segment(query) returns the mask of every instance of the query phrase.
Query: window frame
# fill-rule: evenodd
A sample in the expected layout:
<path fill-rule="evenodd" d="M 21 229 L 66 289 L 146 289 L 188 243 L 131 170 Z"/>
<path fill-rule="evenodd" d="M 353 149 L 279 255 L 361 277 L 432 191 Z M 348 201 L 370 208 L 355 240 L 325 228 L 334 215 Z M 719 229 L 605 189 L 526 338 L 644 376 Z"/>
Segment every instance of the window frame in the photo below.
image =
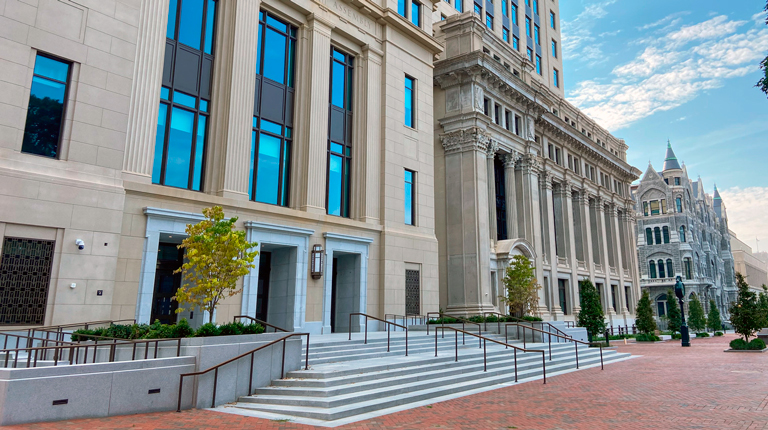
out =
<path fill-rule="evenodd" d="M 404 172 L 411 174 L 411 182 L 409 183 L 405 174 L 404 175 L 404 213 L 406 213 L 405 208 L 406 191 L 405 190 L 407 185 L 410 185 L 410 197 L 411 209 L 410 213 L 411 221 L 412 222 L 408 223 L 404 216 L 404 221 L 405 225 L 416 226 L 416 180 L 417 172 L 406 168 Z"/>
<path fill-rule="evenodd" d="M 329 129 L 327 140 L 326 181 L 326 214 L 332 216 L 338 216 L 342 218 L 351 218 L 352 178 L 352 157 L 351 153 L 353 144 L 351 140 L 353 136 L 347 136 L 347 131 L 345 130 L 344 142 L 331 141 L 331 110 L 339 107 L 333 104 L 333 69 L 334 63 L 342 64 L 345 71 L 343 94 L 345 105 L 342 109 L 347 117 L 344 121 L 354 122 L 353 100 L 354 96 L 354 72 L 356 55 L 331 44 L 330 53 L 328 120 Z M 331 213 L 330 201 L 331 193 L 331 181 L 330 177 L 332 157 L 341 157 L 341 186 L 339 206 L 339 215 Z M 334 57 L 335 51 L 346 57 L 343 63 Z M 335 152 L 332 145 L 338 145 L 342 147 L 342 153 Z M 352 94 L 346 94 L 349 89 Z"/>
<path fill-rule="evenodd" d="M 405 95 L 409 90 L 411 95 L 410 102 L 410 111 L 411 113 L 410 118 L 404 116 L 404 125 L 415 130 L 417 129 L 416 122 L 417 121 L 416 114 L 416 92 L 417 80 L 413 77 L 405 73 L 404 86 L 404 108 L 407 104 L 406 102 Z M 407 83 L 410 82 L 411 88 L 408 88 Z M 407 110 L 403 113 L 407 115 Z M 406 123 L 409 119 L 410 124 Z"/>

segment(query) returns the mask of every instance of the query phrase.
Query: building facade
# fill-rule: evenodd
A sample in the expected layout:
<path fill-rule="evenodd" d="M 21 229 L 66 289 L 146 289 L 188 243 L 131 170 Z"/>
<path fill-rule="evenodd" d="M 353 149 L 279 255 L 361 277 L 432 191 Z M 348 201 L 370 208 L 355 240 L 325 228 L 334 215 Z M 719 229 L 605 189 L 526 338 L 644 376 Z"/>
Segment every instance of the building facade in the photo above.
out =
<path fill-rule="evenodd" d="M 236 315 L 252 315 L 288 329 L 314 332 L 346 331 L 351 312 L 405 314 L 438 310 L 438 257 L 434 215 L 433 79 L 433 57 L 443 49 L 432 37 L 432 4 L 414 1 L 348 2 L 341 0 L 97 0 L 44 0 L 0 2 L 0 142 L 0 297 L 0 325 L 17 326 L 114 319 L 173 322 L 183 316 L 199 324 L 203 312 L 174 313 L 178 305 L 171 300 L 182 277 L 173 273 L 184 260 L 176 246 L 185 236 L 185 225 L 202 219 L 201 209 L 219 204 L 260 247 L 256 267 L 243 281 L 243 293 L 222 301 L 214 320 L 228 322 Z M 310 276 L 310 258 L 321 249 L 322 263 Z"/>
<path fill-rule="evenodd" d="M 638 256 L 641 275 L 640 286 L 649 291 L 657 318 L 666 315 L 668 303 L 667 291 L 674 288 L 677 276 L 681 276 L 686 289 L 687 301 L 695 294 L 705 305 L 711 299 L 715 301 L 724 319 L 728 318 L 728 304 L 736 299 L 734 263 L 726 208 L 716 188 L 713 196 L 708 195 L 700 178 L 696 181 L 689 179 L 686 167 L 678 162 L 672 147 L 668 144 L 663 170 L 660 174 L 650 164 L 639 184 L 633 187 L 633 195 L 636 202 Z"/>
<path fill-rule="evenodd" d="M 639 273 L 636 264 L 634 210 L 628 186 L 642 173 L 626 163 L 627 144 L 611 135 L 563 98 L 562 56 L 558 2 L 548 0 L 465 2 L 452 0 L 437 5 L 435 36 L 446 47 L 434 69 L 436 229 L 439 249 L 440 283 L 440 303 L 447 311 L 469 315 L 499 310 L 505 270 L 514 254 L 522 254 L 533 260 L 540 285 L 539 313 L 545 320 L 574 320 L 580 308 L 578 281 L 589 278 L 599 289 L 607 320 L 614 325 L 632 324 L 639 291 Z"/>
<path fill-rule="evenodd" d="M 764 292 L 762 286 L 768 286 L 768 257 L 764 255 L 766 253 L 754 253 L 751 247 L 737 237 L 733 231 L 730 231 L 730 243 L 734 261 L 735 272 L 743 274 L 750 287 L 750 289 L 758 294 Z"/>

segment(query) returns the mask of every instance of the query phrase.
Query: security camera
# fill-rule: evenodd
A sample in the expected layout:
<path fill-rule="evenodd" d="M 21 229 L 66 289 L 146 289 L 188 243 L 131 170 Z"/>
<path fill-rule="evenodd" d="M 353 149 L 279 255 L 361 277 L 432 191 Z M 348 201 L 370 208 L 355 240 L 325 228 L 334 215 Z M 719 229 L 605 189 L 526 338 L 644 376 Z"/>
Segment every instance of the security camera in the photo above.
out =
<path fill-rule="evenodd" d="M 79 250 L 83 250 L 85 248 L 85 244 L 84 244 L 83 240 L 79 239 L 76 240 L 76 245 L 77 245 Z"/>

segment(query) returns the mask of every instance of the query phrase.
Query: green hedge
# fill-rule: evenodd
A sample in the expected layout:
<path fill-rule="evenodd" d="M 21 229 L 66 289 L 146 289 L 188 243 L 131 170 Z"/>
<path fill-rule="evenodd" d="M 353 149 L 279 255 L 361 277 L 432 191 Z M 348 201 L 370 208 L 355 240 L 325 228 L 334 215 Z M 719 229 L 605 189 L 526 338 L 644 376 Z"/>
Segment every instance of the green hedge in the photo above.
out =
<path fill-rule="evenodd" d="M 748 343 L 742 338 L 731 340 L 730 347 L 735 350 L 762 350 L 766 348 L 766 343 L 761 339 L 754 339 Z"/>
<path fill-rule="evenodd" d="M 699 338 L 704 338 L 709 337 L 709 334 L 705 332 L 700 332 L 702 333 L 696 333 L 696 337 Z"/>
<path fill-rule="evenodd" d="M 651 342 L 660 341 L 661 339 L 660 337 L 656 336 L 653 334 L 641 334 L 643 333 L 636 335 L 635 340 L 641 342 Z"/>
<path fill-rule="evenodd" d="M 714 336 L 723 336 L 723 332 L 718 331 L 714 333 Z"/>
<path fill-rule="evenodd" d="M 510 316 L 505 317 L 501 316 L 491 315 L 486 317 L 480 316 L 473 316 L 465 319 L 474 323 L 482 323 L 489 322 L 487 323 L 506 322 L 519 322 L 519 319 Z M 462 322 L 455 318 L 449 317 L 442 317 L 440 318 L 428 320 L 428 324 L 459 324 Z M 543 320 L 539 317 L 525 316 L 520 319 L 531 322 L 538 322 Z"/>
<path fill-rule="evenodd" d="M 224 335 L 255 334 L 265 333 L 264 327 L 257 323 L 247 325 L 240 322 L 236 322 L 220 325 L 209 323 L 204 324 L 196 330 L 191 327 L 186 319 L 182 318 L 177 324 L 167 325 L 156 321 L 152 324 L 114 325 L 91 330 L 81 329 L 74 331 L 71 337 L 73 341 L 99 340 L 88 336 L 93 336 L 131 340 L 140 339 L 171 339 L 189 337 L 206 337 Z"/>
<path fill-rule="evenodd" d="M 671 337 L 674 340 L 678 340 L 682 339 L 682 334 L 680 333 L 673 333 L 672 332 Z"/>

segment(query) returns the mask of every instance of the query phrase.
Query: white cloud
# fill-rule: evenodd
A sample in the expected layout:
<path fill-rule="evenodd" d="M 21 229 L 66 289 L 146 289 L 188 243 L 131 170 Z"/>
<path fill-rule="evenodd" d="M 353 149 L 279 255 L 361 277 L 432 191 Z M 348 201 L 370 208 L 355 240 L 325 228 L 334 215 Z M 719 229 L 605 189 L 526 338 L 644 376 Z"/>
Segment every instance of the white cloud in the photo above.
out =
<path fill-rule="evenodd" d="M 580 59 L 582 55 L 582 49 L 592 53 L 594 56 L 595 49 L 590 46 L 596 39 L 592 32 L 593 29 L 596 25 L 596 21 L 607 15 L 606 7 L 616 2 L 618 0 L 605 0 L 598 3 L 589 5 L 578 15 L 572 21 L 562 21 L 561 26 L 562 42 L 563 52 L 568 59 Z"/>
<path fill-rule="evenodd" d="M 626 127 L 636 121 L 661 111 L 667 111 L 691 100 L 703 91 L 721 87 L 726 79 L 744 76 L 757 70 L 757 65 L 765 54 L 764 50 L 768 43 L 768 28 L 763 24 L 739 31 L 748 21 L 730 20 L 725 16 L 721 15 L 703 22 L 674 29 L 668 29 L 665 34 L 650 38 L 646 36 L 647 46 L 632 61 L 615 67 L 612 72 L 613 76 L 609 81 L 588 80 L 578 83 L 575 89 L 569 93 L 569 99 L 602 125 L 612 131 Z M 652 24 L 650 28 L 657 28 L 676 19 L 671 16 Z"/>
<path fill-rule="evenodd" d="M 719 191 L 726 208 L 730 227 L 742 241 L 754 246 L 756 238 L 760 240 L 762 251 L 768 250 L 768 187 L 753 187 L 743 188 L 735 187 Z"/>
<path fill-rule="evenodd" d="M 636 28 L 641 31 L 642 31 L 664 26 L 672 24 L 679 23 L 680 21 L 679 17 L 690 14 L 691 12 L 684 11 L 671 14 L 659 20 L 652 23 L 647 24 Z"/>

